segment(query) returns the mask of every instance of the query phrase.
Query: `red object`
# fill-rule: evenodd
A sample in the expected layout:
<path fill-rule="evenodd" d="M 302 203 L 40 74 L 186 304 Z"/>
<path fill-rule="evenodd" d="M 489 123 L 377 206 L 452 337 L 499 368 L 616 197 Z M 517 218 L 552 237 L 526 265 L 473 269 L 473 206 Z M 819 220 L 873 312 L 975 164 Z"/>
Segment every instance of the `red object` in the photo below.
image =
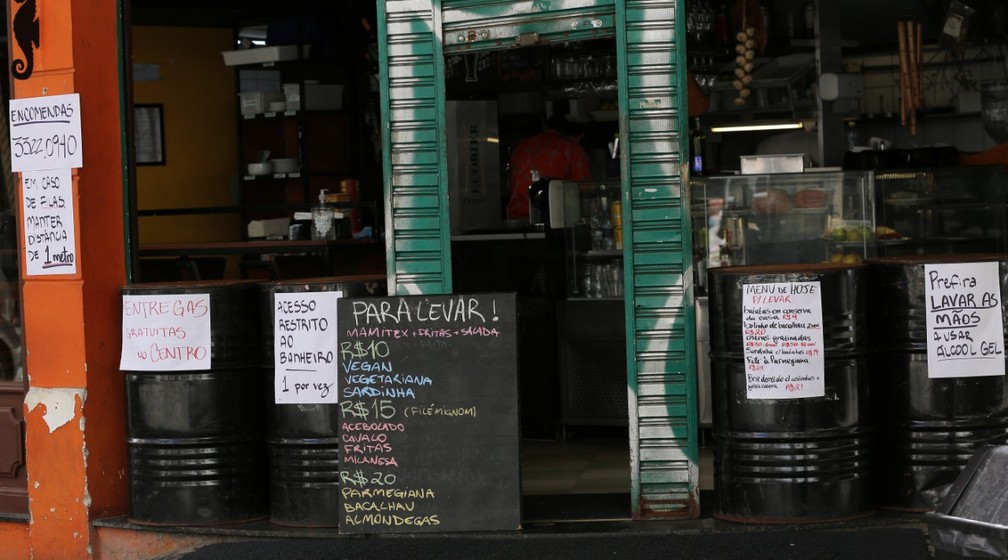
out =
<path fill-rule="evenodd" d="M 341 183 L 341 189 L 348 197 L 350 201 L 355 203 L 360 201 L 358 181 L 352 178 L 344 179 Z M 361 213 L 359 208 L 350 208 L 347 212 L 351 222 L 351 232 L 354 236 L 362 230 L 362 220 Z"/>
<path fill-rule="evenodd" d="M 547 129 L 542 132 L 519 142 L 512 153 L 510 161 L 511 172 L 510 177 L 511 196 L 507 208 L 507 218 L 512 219 L 527 219 L 529 215 L 529 190 L 533 170 L 537 170 L 540 177 L 544 178 L 580 181 L 591 179 L 589 158 L 584 148 L 578 143 L 568 139 L 555 129 Z"/>

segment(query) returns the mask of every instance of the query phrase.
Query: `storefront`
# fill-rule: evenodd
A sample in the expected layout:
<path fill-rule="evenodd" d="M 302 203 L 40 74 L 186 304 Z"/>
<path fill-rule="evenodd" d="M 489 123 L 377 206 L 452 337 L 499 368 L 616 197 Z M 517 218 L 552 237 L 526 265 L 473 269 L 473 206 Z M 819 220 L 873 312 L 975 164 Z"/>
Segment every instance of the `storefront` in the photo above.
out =
<path fill-rule="evenodd" d="M 560 425 L 599 422 L 628 430 L 631 497 L 627 516 L 636 520 L 693 518 L 699 515 L 702 376 L 697 375 L 699 357 L 695 263 L 696 247 L 695 214 L 685 161 L 688 153 L 686 11 L 682 2 L 614 0 L 505 3 L 419 0 L 378 2 L 375 14 L 375 89 L 349 100 L 380 115 L 373 151 L 360 152 L 338 135 L 324 137 L 345 159 L 318 158 L 316 170 L 338 174 L 354 163 L 376 156 L 382 179 L 364 183 L 380 209 L 371 225 L 384 227 L 384 240 L 357 240 L 352 274 L 373 266 L 374 247 L 384 248 L 383 270 L 389 296 L 519 290 L 492 283 L 474 270 L 486 266 L 531 283 L 537 279 L 507 268 L 520 257 L 565 279 L 557 287 L 528 294 L 530 325 L 543 325 L 547 342 L 531 347 L 554 354 L 542 367 L 548 374 L 567 370 L 557 394 L 580 382 L 586 354 L 593 364 L 619 356 L 606 371 L 606 400 L 586 407 L 589 398 L 554 403 Z M 140 256 L 165 256 L 144 245 L 165 240 L 164 232 L 185 222 L 154 229 L 148 224 L 164 216 L 144 212 L 135 188 L 137 174 L 169 188 L 195 179 L 158 177 L 158 171 L 127 164 L 139 157 L 133 139 L 134 107 L 156 104 L 141 87 L 125 85 L 132 61 L 129 4 L 110 0 L 89 3 L 86 9 L 69 1 L 42 4 L 33 19 L 11 4 L 12 60 L 24 60 L 31 71 L 11 83 L 15 100 L 79 93 L 84 160 L 72 173 L 76 267 L 74 274 L 27 274 L 22 264 L 22 313 L 26 358 L 24 364 L 24 454 L 12 460 L 18 503 L 0 525 L 0 537 L 11 550 L 31 550 L 36 557 L 86 557 L 127 551 L 140 555 L 200 541 L 195 535 L 164 538 L 156 533 L 93 525 L 96 520 L 128 515 L 130 506 L 126 414 L 118 356 L 122 337 L 120 288 L 138 278 Z M 511 94 L 514 82 L 544 81 L 556 91 L 580 84 L 564 97 L 569 115 L 590 116 L 598 171 L 585 202 L 574 200 L 573 208 L 598 208 L 621 239 L 549 265 L 550 235 L 562 248 L 578 229 L 562 218 L 540 230 L 477 221 L 466 225 L 453 212 L 451 178 L 461 156 L 450 135 L 464 101 L 487 101 L 479 86 L 478 72 L 491 67 L 497 74 L 488 87 Z M 506 95 L 494 100 L 501 115 L 498 138 L 517 137 L 519 116 L 539 113 L 543 99 Z M 238 182 L 259 184 L 263 179 L 249 165 L 250 148 L 233 139 L 225 168 L 249 170 Z M 212 221 L 247 233 L 247 221 L 267 222 L 272 216 L 245 210 Z M 298 203 L 308 205 L 320 189 L 306 173 L 282 178 L 303 187 Z M 260 119 L 213 109 L 196 119 L 240 116 L 238 128 L 255 136 Z M 171 139 L 166 152 L 144 145 L 143 163 L 173 161 Z M 299 122 L 301 131 L 330 132 L 346 125 L 338 119 L 321 123 Z M 163 121 L 171 131 L 191 124 L 165 104 Z M 728 179 L 707 183 L 706 190 L 729 189 Z M 168 83 L 174 60 L 164 60 L 160 69 Z M 508 250 L 532 242 L 535 254 Z M 193 245 L 161 250 L 186 255 Z M 21 407 L 9 406 L 17 430 Z M 704 193 L 701 214 L 716 195 Z M 234 35 L 225 34 L 222 49 L 229 50 Z M 532 51 L 534 63 L 513 54 Z M 264 194 L 259 206 L 277 205 Z M 196 146 L 206 152 L 221 146 Z"/>

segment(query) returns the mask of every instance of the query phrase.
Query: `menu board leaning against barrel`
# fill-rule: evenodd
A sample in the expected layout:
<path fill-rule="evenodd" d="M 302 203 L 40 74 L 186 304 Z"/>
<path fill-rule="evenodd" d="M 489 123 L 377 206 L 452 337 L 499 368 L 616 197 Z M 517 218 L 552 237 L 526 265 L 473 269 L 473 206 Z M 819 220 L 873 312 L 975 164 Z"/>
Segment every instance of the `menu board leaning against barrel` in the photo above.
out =
<path fill-rule="evenodd" d="M 785 399 L 823 396 L 825 392 L 824 377 L 824 358 L 822 299 L 820 281 L 801 282 L 752 283 L 743 285 L 742 325 L 746 371 L 747 397 L 751 399 Z"/>
<path fill-rule="evenodd" d="M 971 263 L 938 263 L 925 265 L 925 286 L 928 364 L 928 378 L 995 376 L 1005 376 L 1005 345 L 998 262 L 975 262 Z"/>
<path fill-rule="evenodd" d="M 517 345 L 514 294 L 481 294 L 354 299 L 345 297 L 338 302 L 339 336 L 340 482 L 340 532 L 353 533 L 434 532 L 481 530 L 513 530 L 520 527 L 519 429 L 517 391 Z"/>

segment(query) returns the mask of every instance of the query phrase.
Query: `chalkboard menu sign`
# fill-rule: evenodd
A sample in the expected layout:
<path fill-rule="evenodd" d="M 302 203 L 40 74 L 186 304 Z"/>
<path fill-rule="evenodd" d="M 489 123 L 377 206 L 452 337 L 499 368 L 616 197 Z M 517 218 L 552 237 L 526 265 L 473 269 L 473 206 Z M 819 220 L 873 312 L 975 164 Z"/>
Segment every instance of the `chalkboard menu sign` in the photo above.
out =
<path fill-rule="evenodd" d="M 436 532 L 510 530 L 520 528 L 519 426 L 517 392 L 517 347 L 514 294 L 454 295 L 340 299 L 338 303 L 340 380 L 340 532 L 348 533 Z"/>

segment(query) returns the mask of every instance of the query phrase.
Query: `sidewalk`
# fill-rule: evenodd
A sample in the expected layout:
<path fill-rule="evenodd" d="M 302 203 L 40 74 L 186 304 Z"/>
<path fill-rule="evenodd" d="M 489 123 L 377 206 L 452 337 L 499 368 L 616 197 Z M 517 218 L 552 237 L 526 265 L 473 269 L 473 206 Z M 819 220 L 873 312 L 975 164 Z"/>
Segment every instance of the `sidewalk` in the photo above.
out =
<path fill-rule="evenodd" d="M 526 520 L 522 530 L 514 532 L 347 536 L 330 529 L 288 528 L 261 521 L 218 527 L 156 529 L 129 525 L 124 519 L 102 520 L 101 526 L 218 536 L 222 541 L 165 554 L 159 560 L 468 560 L 480 559 L 507 560 L 596 560 L 663 558 L 693 560 L 933 560 L 923 514 L 881 511 L 853 521 L 795 525 L 737 524 L 714 519 L 707 511 L 700 519 L 673 521 L 634 521 L 623 519 L 572 521 Z"/>

